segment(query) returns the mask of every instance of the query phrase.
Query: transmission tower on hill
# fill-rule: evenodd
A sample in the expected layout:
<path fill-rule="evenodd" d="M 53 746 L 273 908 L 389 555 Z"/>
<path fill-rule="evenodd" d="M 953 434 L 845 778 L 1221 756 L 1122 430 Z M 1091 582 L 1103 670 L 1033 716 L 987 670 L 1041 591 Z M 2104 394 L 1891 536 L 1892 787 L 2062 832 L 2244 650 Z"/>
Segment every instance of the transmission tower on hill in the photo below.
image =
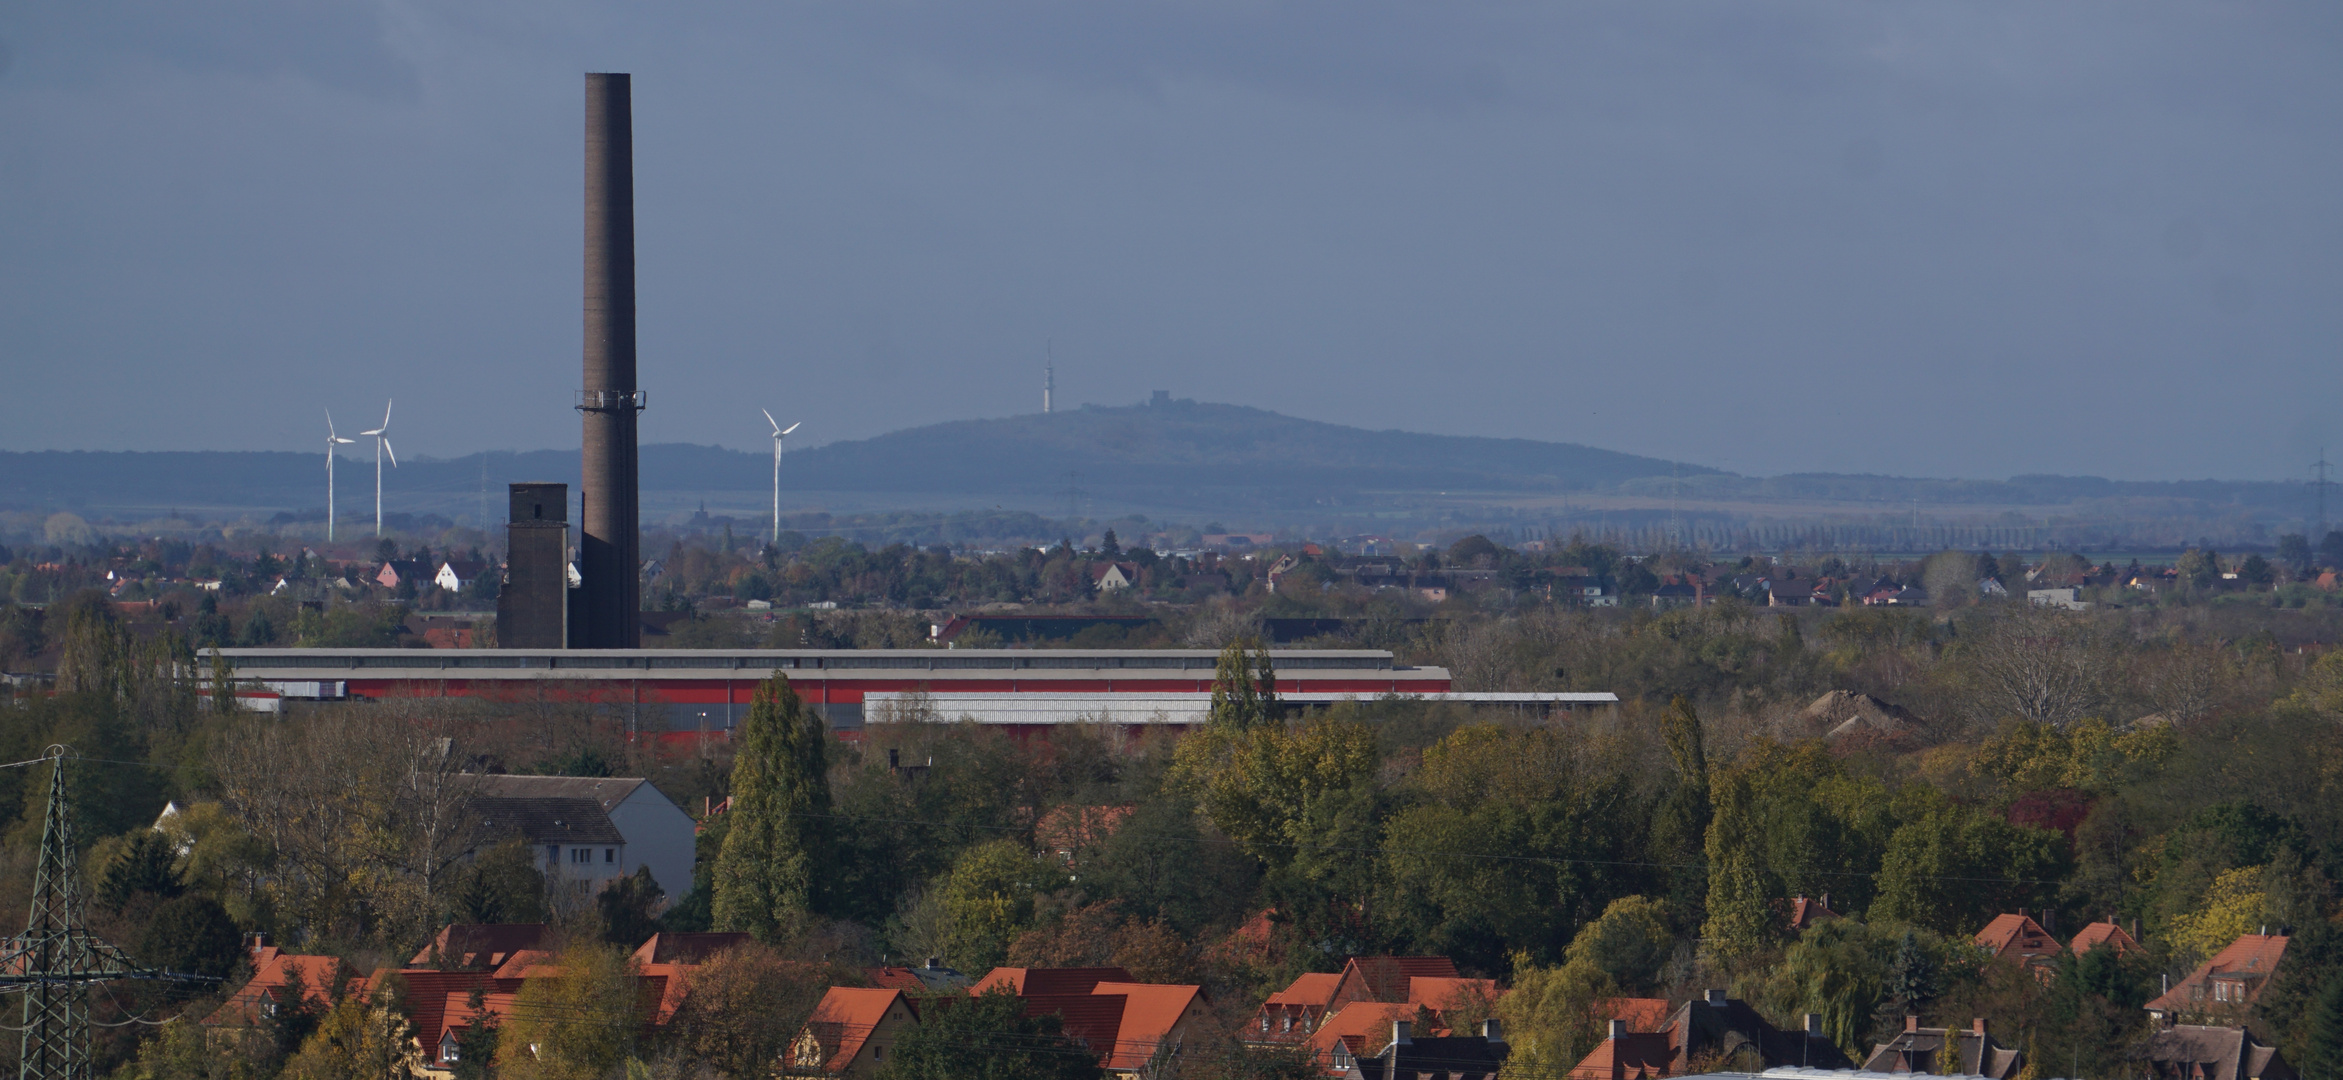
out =
<path fill-rule="evenodd" d="M 53 765 L 42 843 L 35 871 L 33 898 L 26 930 L 0 946 L 0 989 L 24 994 L 20 1080 L 90 1080 L 92 1069 L 92 1026 L 87 996 L 91 985 L 120 978 L 204 982 L 218 980 L 141 968 L 122 950 L 94 936 L 84 923 L 64 771 L 67 747 L 51 746 L 45 756 Z"/>

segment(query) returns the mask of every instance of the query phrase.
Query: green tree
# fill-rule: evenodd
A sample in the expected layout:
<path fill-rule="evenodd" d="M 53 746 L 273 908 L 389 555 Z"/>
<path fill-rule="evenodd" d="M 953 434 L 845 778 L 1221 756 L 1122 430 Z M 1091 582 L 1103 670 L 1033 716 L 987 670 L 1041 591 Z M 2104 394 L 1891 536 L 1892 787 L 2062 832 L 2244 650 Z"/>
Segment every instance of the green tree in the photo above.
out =
<path fill-rule="evenodd" d="M 1241 731 L 1274 722 L 1279 716 L 1274 671 L 1269 650 L 1257 638 L 1243 637 L 1229 642 L 1222 650 L 1216 664 L 1209 716 L 1211 723 Z"/>
<path fill-rule="evenodd" d="M 1667 922 L 1662 904 L 1644 896 L 1628 896 L 1612 902 L 1602 916 L 1582 928 L 1572 942 L 1566 955 L 1571 962 L 1584 962 L 1597 966 L 1630 993 L 1646 993 L 1658 985 L 1662 969 L 1674 952 L 1675 940 Z"/>
<path fill-rule="evenodd" d="M 1103 1076 L 1096 1052 L 1065 1035 L 1060 1015 L 1026 1016 L 1022 1000 L 1011 990 L 997 987 L 971 999 L 938 1001 L 896 1040 L 891 1057 L 876 1075 L 881 1080 L 1095 1080 Z"/>
<path fill-rule="evenodd" d="M 559 956 L 559 978 L 531 979 L 523 984 L 499 1039 L 499 1073 L 514 1080 L 600 1080 L 633 1055 L 645 1020 L 637 968 L 621 949 L 597 943 L 571 946 Z"/>
<path fill-rule="evenodd" d="M 108 908 L 119 912 L 134 895 L 147 894 L 166 899 L 179 896 L 185 888 L 176 866 L 176 854 L 171 843 L 162 833 L 152 830 L 137 830 L 127 835 L 120 850 L 107 864 L 99 879 L 95 899 Z"/>
<path fill-rule="evenodd" d="M 778 674 L 757 689 L 749 716 L 740 729 L 730 788 L 729 831 L 714 870 L 713 918 L 719 930 L 748 932 L 770 944 L 801 926 L 814 901 L 816 867 L 823 865 L 831 802 L 826 773 L 825 734 L 819 719 L 810 715 L 785 677 Z"/>
<path fill-rule="evenodd" d="M 1947 803 L 1896 829 L 1876 878 L 1878 899 L 1871 912 L 1878 919 L 1907 922 L 1943 933 L 1972 933 L 1995 914 L 2017 908 L 2046 906 L 2068 869 L 2061 836 L 2042 830 L 2010 824 L 1978 810 Z"/>
<path fill-rule="evenodd" d="M 1193 793 L 1209 821 L 1255 857 L 1274 866 L 1290 860 L 1301 822 L 1315 799 L 1345 790 L 1373 775 L 1381 762 L 1373 731 L 1354 718 L 1327 711 L 1292 731 L 1274 723 L 1248 728 L 1216 721 L 1182 738 L 1176 747 L 1172 779 L 1182 790 Z"/>
<path fill-rule="evenodd" d="M 1550 967 L 1534 966 L 1525 955 L 1516 957 L 1512 990 L 1499 1000 L 1496 1007 L 1512 1049 L 1501 1076 L 1530 1078 L 1565 1075 L 1603 1039 L 1608 1015 L 1603 1003 L 1620 996 L 1620 989 L 1598 966 L 1580 960 Z"/>
<path fill-rule="evenodd" d="M 968 849 L 959 858 L 942 885 L 947 924 L 945 952 L 954 966 L 970 971 L 982 971 L 1002 963 L 1012 940 L 1033 923 L 1035 895 L 1048 887 L 1064 885 L 1066 874 L 1040 861 L 1016 841 L 998 840 Z"/>
<path fill-rule="evenodd" d="M 1675 769 L 1673 780 L 1652 816 L 1651 850 L 1654 859 L 1667 864 L 1669 909 L 1687 924 L 1697 924 L 1709 889 L 1706 844 L 1713 809 L 1702 727 L 1697 713 L 1688 700 L 1679 695 L 1672 700 L 1662 720 L 1662 735 Z"/>
<path fill-rule="evenodd" d="M 219 978 L 227 977 L 243 958 L 242 937 L 236 925 L 221 904 L 205 896 L 183 896 L 158 906 L 144 931 L 136 954 L 142 963 L 168 971 Z"/>
<path fill-rule="evenodd" d="M 2331 976 L 2316 998 L 2311 1012 L 2306 1021 L 2306 1031 L 2299 1068 L 2304 1076 L 2321 1078 L 2343 1076 L 2343 976 Z"/>

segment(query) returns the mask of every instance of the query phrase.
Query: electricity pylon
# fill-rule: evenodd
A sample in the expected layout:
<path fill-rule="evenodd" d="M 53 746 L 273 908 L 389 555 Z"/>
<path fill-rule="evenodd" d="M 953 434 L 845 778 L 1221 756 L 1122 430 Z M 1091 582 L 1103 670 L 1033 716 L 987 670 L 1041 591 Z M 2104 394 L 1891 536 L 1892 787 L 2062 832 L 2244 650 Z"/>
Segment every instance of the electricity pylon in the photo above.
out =
<path fill-rule="evenodd" d="M 91 1080 L 92 1028 L 87 996 L 91 984 L 118 979 L 164 979 L 178 981 L 215 981 L 141 968 L 126 953 L 89 932 L 84 924 L 70 816 L 63 773 L 67 747 L 51 746 L 46 754 L 53 766 L 42 844 L 36 866 L 33 898 L 26 930 L 0 946 L 0 989 L 24 994 L 20 1080 Z"/>

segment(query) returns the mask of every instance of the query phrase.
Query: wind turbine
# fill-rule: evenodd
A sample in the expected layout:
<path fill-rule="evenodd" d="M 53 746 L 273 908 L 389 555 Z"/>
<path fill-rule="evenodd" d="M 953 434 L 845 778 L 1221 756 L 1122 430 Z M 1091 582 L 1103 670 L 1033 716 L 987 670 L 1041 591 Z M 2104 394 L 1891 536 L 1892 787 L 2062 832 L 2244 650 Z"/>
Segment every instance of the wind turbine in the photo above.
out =
<path fill-rule="evenodd" d="M 392 466 L 397 467 L 394 449 L 389 444 L 386 433 L 390 420 L 393 401 L 387 399 L 385 417 L 381 426 L 373 430 L 362 432 L 362 435 L 375 437 L 377 446 L 375 460 L 376 483 L 375 500 L 375 536 L 380 537 L 382 529 L 382 463 L 385 453 L 389 455 Z"/>
<path fill-rule="evenodd" d="M 773 513 L 772 542 L 777 548 L 780 529 L 780 493 L 779 482 L 784 437 L 798 428 L 802 422 L 793 423 L 787 430 L 781 428 L 768 410 L 762 410 L 772 428 L 773 456 Z"/>
<path fill-rule="evenodd" d="M 336 434 L 329 409 L 326 413 L 329 427 L 329 435 L 327 445 L 328 501 L 328 537 L 329 545 L 334 539 L 336 514 L 335 509 L 334 460 L 337 455 L 337 445 L 352 444 L 355 440 L 340 437 Z"/>

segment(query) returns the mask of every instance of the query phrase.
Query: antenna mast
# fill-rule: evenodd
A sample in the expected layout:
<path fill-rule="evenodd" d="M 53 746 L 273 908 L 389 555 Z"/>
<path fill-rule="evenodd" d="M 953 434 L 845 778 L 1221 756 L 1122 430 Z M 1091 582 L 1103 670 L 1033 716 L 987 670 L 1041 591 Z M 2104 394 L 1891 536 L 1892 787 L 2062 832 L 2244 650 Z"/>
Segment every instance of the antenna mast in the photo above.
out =
<path fill-rule="evenodd" d="M 1048 414 L 1053 412 L 1054 382 L 1054 339 L 1050 339 L 1045 346 L 1047 357 L 1045 364 L 1045 384 L 1043 398 L 1043 413 Z"/>

